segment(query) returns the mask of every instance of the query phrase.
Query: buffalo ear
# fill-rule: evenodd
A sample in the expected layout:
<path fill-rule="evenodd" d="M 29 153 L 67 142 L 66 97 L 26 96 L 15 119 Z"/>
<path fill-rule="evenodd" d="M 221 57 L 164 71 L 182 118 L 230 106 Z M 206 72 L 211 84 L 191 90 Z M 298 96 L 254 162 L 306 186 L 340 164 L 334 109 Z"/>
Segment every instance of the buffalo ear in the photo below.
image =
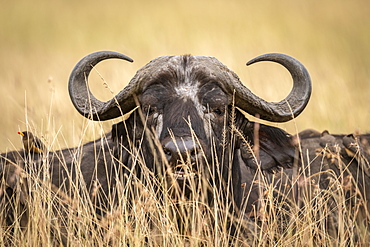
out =
<path fill-rule="evenodd" d="M 259 128 L 259 150 L 254 152 L 258 152 L 258 155 L 252 153 L 253 151 L 247 149 L 246 145 L 242 145 L 241 151 L 242 159 L 250 168 L 257 169 L 257 162 L 255 157 L 259 157 L 260 162 L 261 166 L 261 170 L 265 170 L 271 172 L 275 170 L 280 167 L 287 168 L 292 167 L 293 164 L 298 157 L 294 143 L 295 143 L 293 137 L 284 131 L 278 128 L 261 124 Z M 249 146 L 254 146 L 254 138 L 253 131 L 250 131 L 249 139 L 251 145 Z"/>

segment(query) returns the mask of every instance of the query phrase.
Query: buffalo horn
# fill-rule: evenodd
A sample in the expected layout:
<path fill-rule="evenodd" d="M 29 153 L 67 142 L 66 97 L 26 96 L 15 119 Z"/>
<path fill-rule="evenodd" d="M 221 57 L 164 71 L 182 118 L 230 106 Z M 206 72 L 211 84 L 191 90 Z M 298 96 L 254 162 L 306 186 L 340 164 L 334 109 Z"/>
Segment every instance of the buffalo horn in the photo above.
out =
<path fill-rule="evenodd" d="M 287 55 L 276 53 L 269 53 L 257 57 L 249 61 L 246 65 L 250 65 L 262 61 L 270 61 L 278 63 L 285 67 L 291 74 L 293 81 L 293 88 L 287 97 L 279 102 L 268 102 L 258 97 L 243 85 L 239 83 L 234 83 L 235 91 L 235 105 L 245 111 L 252 115 L 258 115 L 262 119 L 275 122 L 285 122 L 290 120 L 299 115 L 306 106 L 310 98 L 311 92 L 312 91 L 311 80 L 308 72 L 304 66 L 296 59 Z"/>
<path fill-rule="evenodd" d="M 127 113 L 135 107 L 135 102 L 133 96 L 136 91 L 135 85 L 130 84 L 112 99 L 106 102 L 103 102 L 97 99 L 91 92 L 88 86 L 87 80 L 90 72 L 96 64 L 103 60 L 115 58 L 133 62 L 133 60 L 127 56 L 113 51 L 100 51 L 88 55 L 81 59 L 74 68 L 70 76 L 69 83 L 69 92 L 72 102 L 79 113 L 88 118 L 95 120 L 106 120 L 114 118 Z"/>

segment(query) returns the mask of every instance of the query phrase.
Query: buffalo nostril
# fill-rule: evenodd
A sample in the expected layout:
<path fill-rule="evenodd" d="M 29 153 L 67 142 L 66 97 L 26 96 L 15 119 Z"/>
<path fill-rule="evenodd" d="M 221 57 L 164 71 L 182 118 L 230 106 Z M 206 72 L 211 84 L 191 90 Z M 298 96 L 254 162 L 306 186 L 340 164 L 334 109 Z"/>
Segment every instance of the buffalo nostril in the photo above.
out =
<path fill-rule="evenodd" d="M 193 149 L 192 151 L 191 149 L 190 156 L 192 157 L 196 157 L 197 155 L 197 153 L 195 149 Z"/>

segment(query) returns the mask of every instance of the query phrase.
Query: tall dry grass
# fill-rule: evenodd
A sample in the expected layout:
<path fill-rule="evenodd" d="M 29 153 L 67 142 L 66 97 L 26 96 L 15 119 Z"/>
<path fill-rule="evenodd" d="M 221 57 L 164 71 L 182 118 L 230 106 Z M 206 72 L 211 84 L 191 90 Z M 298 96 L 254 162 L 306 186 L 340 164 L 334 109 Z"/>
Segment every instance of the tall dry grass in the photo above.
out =
<path fill-rule="evenodd" d="M 204 163 L 200 164 L 204 170 L 198 169 L 198 176 L 189 178 L 190 195 L 185 196 L 175 180 L 171 180 L 171 168 L 166 164 L 157 163 L 164 174 L 155 174 L 149 170 L 141 154 L 141 146 L 129 150 L 132 156 L 133 167 L 140 167 L 141 175 L 137 177 L 134 168 L 124 175 L 121 169 L 127 165 L 113 156 L 114 151 L 110 149 L 104 151 L 107 155 L 102 163 L 101 157 L 96 157 L 95 163 L 113 170 L 113 177 L 107 176 L 107 180 L 114 179 L 114 186 L 105 193 L 97 179 L 89 188 L 79 165 L 84 148 L 82 144 L 75 150 L 69 150 L 62 155 L 57 153 L 49 153 L 37 163 L 25 155 L 23 167 L 13 163 L 15 172 L 1 179 L 0 221 L 3 225 L 0 229 L 1 246 L 59 246 L 62 242 L 68 246 L 366 246 L 370 237 L 366 222 L 370 221 L 370 216 L 366 209 L 366 203 L 355 183 L 347 179 L 361 179 L 353 174 L 352 178 L 342 174 L 336 175 L 330 168 L 318 174 L 310 175 L 307 160 L 297 165 L 303 170 L 302 175 L 291 176 L 286 183 L 283 173 L 269 174 L 257 171 L 253 180 L 252 186 L 258 185 L 260 189 L 259 202 L 249 211 L 246 203 L 234 214 L 230 213 L 232 203 L 225 194 L 226 188 L 232 184 L 231 177 L 224 183 L 220 183 L 214 178 L 219 170 L 212 174 L 212 167 L 221 167 L 218 160 L 212 160 L 212 164 Z M 52 165 L 49 160 L 57 155 L 62 167 L 67 167 L 67 161 L 77 164 L 64 173 L 64 181 L 61 186 L 57 187 L 51 183 L 49 172 Z M 8 192 L 3 187 L 12 180 L 17 182 L 9 205 L 3 196 Z M 4 227 L 7 213 L 5 205 L 12 207 L 15 216 L 10 227 Z M 109 144 L 111 139 L 104 136 L 93 145 L 99 154 L 104 143 Z M 319 186 L 319 177 L 332 175 L 321 182 L 328 183 L 326 187 Z M 245 200 L 252 196 L 248 184 L 244 190 Z M 211 197 L 206 196 L 207 189 L 211 189 Z M 104 215 L 97 213 L 97 209 L 106 211 Z M 203 177 L 207 170 L 212 178 Z M 316 157 L 321 160 L 324 155 Z M 110 165 L 114 159 L 115 165 Z M 101 182 L 106 178 L 100 177 Z M 106 200 L 107 204 L 100 204 Z"/>
<path fill-rule="evenodd" d="M 120 91 L 139 68 L 157 56 L 172 54 L 186 54 L 215 56 L 238 74 L 242 80 L 252 91 L 266 99 L 277 101 L 286 96 L 291 86 L 289 75 L 281 67 L 267 63 L 245 67 L 245 62 L 258 55 L 269 52 L 282 52 L 296 57 L 309 69 L 313 83 L 313 95 L 308 107 L 296 121 L 299 130 L 314 128 L 320 130 L 329 129 L 332 133 L 368 132 L 370 86 L 368 64 L 370 63 L 368 1 L 294 1 L 290 0 L 276 1 L 191 1 L 111 1 L 102 3 L 87 1 L 31 1 L 21 0 L 16 3 L 2 0 L 0 12 L 0 76 L 1 132 L 0 151 L 10 150 L 21 146 L 17 132 L 30 125 L 50 143 L 55 137 L 58 144 L 53 149 L 76 145 L 80 142 L 83 119 L 74 110 L 67 93 L 68 76 L 78 60 L 91 52 L 99 50 L 114 50 L 127 54 L 136 61 L 132 64 L 116 61 L 106 61 L 97 67 L 114 93 Z M 105 100 L 112 97 L 110 90 L 105 87 L 97 74 L 92 79 L 92 91 Z M 90 140 L 95 139 L 93 126 L 83 136 Z M 292 123 L 278 125 L 290 132 L 296 132 Z M 108 130 L 111 123 L 105 123 L 103 129 Z"/>

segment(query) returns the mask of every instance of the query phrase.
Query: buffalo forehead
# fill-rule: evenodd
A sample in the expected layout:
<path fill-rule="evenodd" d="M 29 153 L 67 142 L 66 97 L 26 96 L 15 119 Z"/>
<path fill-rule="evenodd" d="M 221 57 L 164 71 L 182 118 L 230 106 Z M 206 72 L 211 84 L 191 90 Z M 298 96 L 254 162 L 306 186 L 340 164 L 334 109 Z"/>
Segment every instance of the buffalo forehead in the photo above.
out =
<path fill-rule="evenodd" d="M 174 88 L 177 96 L 184 99 L 188 98 L 194 101 L 197 101 L 196 97 L 199 91 L 199 83 L 196 83 L 192 84 L 181 84 L 177 86 Z"/>
<path fill-rule="evenodd" d="M 233 72 L 215 58 L 214 57 L 200 56 L 192 56 L 186 55 L 184 56 L 165 56 L 159 57 L 153 60 L 137 72 L 145 77 L 150 77 L 154 78 L 159 77 L 164 74 L 171 75 L 172 77 L 176 77 L 176 79 L 183 79 L 184 76 L 188 77 L 197 77 L 200 75 L 205 78 L 223 80 L 228 81 L 229 76 L 234 77 Z M 185 81 L 185 83 L 191 83 L 191 81 Z"/>

